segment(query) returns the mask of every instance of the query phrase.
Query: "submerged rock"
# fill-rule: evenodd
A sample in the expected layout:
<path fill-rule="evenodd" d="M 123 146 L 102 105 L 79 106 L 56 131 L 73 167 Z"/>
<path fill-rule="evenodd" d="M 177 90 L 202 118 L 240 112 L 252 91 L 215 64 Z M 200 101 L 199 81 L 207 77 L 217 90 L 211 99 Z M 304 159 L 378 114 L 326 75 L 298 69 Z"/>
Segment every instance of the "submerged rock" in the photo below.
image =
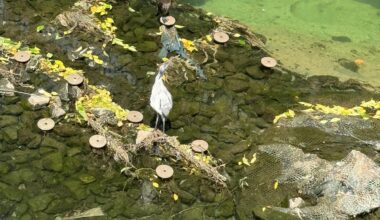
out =
<path fill-rule="evenodd" d="M 14 85 L 7 79 L 5 78 L 1 79 L 0 80 L 0 94 L 2 94 L 6 96 L 14 96 L 15 94 L 15 93 L 11 91 L 15 89 Z"/>
<path fill-rule="evenodd" d="M 42 194 L 35 196 L 28 201 L 28 203 L 30 206 L 33 212 L 36 212 L 45 210 L 53 199 L 54 199 L 54 194 L 50 193 L 44 193 L 46 194 Z"/>
<path fill-rule="evenodd" d="M 18 118 L 14 116 L 11 116 L 4 115 L 0 116 L 0 128 L 2 128 L 12 125 L 17 125 L 18 121 Z"/>
<path fill-rule="evenodd" d="M 5 141 L 8 143 L 15 143 L 17 141 L 18 137 L 18 129 L 19 129 L 16 125 L 14 126 L 7 127 L 3 129 L 2 130 L 3 136 Z"/>
<path fill-rule="evenodd" d="M 57 172 L 61 171 L 63 168 L 63 157 L 62 153 L 58 152 L 57 153 L 53 153 L 48 155 L 43 158 L 42 163 L 42 164 L 45 169 Z"/>

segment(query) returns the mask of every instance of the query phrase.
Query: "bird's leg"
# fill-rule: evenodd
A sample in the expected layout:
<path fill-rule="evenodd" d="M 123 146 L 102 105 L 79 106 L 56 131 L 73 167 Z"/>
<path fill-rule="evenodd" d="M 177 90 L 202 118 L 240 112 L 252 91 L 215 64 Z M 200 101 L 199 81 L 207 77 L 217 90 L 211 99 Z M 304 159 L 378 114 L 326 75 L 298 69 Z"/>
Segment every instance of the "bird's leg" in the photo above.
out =
<path fill-rule="evenodd" d="M 162 117 L 163 127 L 163 133 L 165 133 L 165 117 Z"/>
<path fill-rule="evenodd" d="M 158 122 L 159 118 L 159 114 L 157 114 L 156 117 L 155 129 L 157 129 Z"/>

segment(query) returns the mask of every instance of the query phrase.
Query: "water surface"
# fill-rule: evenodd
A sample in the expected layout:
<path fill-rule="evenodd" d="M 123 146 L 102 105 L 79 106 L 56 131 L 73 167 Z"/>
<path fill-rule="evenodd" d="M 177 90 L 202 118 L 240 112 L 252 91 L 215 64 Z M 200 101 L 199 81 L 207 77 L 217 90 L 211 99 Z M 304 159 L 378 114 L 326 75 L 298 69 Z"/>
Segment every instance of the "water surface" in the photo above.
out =
<path fill-rule="evenodd" d="M 344 79 L 351 78 L 368 82 L 378 86 L 380 85 L 380 9 L 380 2 L 376 0 L 322 0 L 318 1 L 312 0 L 285 0 L 281 1 L 271 0 L 256 1 L 252 0 L 181 0 L 216 14 L 230 17 L 238 20 L 248 25 L 256 32 L 264 34 L 267 38 L 267 47 L 286 67 L 307 75 L 317 74 L 338 76 Z M 365 63 L 357 68 L 353 62 L 357 59 L 363 59 Z"/>

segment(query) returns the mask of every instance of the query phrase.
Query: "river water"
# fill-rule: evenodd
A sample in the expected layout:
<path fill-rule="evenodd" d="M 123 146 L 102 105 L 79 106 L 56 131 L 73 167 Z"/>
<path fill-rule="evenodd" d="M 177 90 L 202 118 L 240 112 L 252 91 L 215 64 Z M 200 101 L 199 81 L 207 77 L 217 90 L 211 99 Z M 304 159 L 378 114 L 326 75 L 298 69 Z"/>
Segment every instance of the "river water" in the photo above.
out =
<path fill-rule="evenodd" d="M 270 0 L 236 0 L 232 1 L 226 0 L 183 0 L 179 2 L 185 2 L 222 16 L 227 16 L 240 21 L 250 26 L 253 30 L 266 36 L 268 49 L 284 64 L 289 68 L 305 75 L 333 75 L 345 79 L 352 78 L 380 86 L 380 2 L 376 0 L 323 0 L 319 1 L 309 0 L 286 0 L 282 1 Z M 351 63 L 357 59 L 363 59 L 365 63 L 357 68 Z"/>
<path fill-rule="evenodd" d="M 219 160 L 221 174 L 227 177 L 227 188 L 221 188 L 202 175 L 194 174 L 187 164 L 174 157 L 163 156 L 156 152 L 143 151 L 131 156 L 137 169 L 134 176 L 127 176 L 120 172 L 123 166 L 115 162 L 112 155 L 104 151 L 94 151 L 89 147 L 88 138 L 95 133 L 85 124 L 79 124 L 62 119 L 56 120 L 57 125 L 52 132 L 42 132 L 35 127 L 38 118 L 51 116 L 47 108 L 33 110 L 27 105 L 26 96 L 0 97 L 0 219 L 53 219 L 57 217 L 67 217 L 95 208 L 101 208 L 105 215 L 95 219 L 295 219 L 288 213 L 275 212 L 270 207 L 288 207 L 290 198 L 301 197 L 311 206 L 320 198 L 305 195 L 293 185 L 277 181 L 282 171 L 279 162 L 259 151 L 259 146 L 266 144 L 291 144 L 328 161 L 336 161 L 346 157 L 351 150 L 359 150 L 378 164 L 380 160 L 378 152 L 369 144 L 360 142 L 350 135 L 366 140 L 377 137 L 380 127 L 378 120 L 355 120 L 360 122 L 358 128 L 340 135 L 316 126 L 298 127 L 281 127 L 272 124 L 275 116 L 291 109 L 302 109 L 298 101 L 350 107 L 360 104 L 363 100 L 380 99 L 380 94 L 370 91 L 355 81 L 341 82 L 333 76 L 315 76 L 307 78 L 297 73 L 283 69 L 268 69 L 261 66 L 260 59 L 268 54 L 260 48 L 250 46 L 243 37 L 232 39 L 227 45 L 219 46 L 212 42 L 207 43 L 218 48 L 216 53 L 206 50 L 209 60 L 201 66 L 209 80 L 195 79 L 193 71 L 187 70 L 188 79 L 181 84 L 168 86 L 174 101 L 174 106 L 169 116 L 167 134 L 177 136 L 182 143 L 189 143 L 196 139 L 204 139 L 210 144 L 209 153 Z M 73 51 L 80 47 L 92 46 L 95 53 L 102 46 L 100 36 L 91 35 L 80 28 L 59 39 L 49 36 L 46 31 L 63 32 L 64 28 L 52 21 L 59 14 L 71 8 L 76 1 L 41 1 L 16 0 L 3 2 L 5 22 L 0 26 L 1 35 L 30 46 L 39 46 L 43 55 L 51 53 L 54 59 L 60 59 L 68 66 L 84 71 L 91 84 L 107 88 L 113 96 L 115 102 L 130 110 L 139 110 L 144 114 L 144 124 L 154 125 L 155 113 L 149 106 L 149 95 L 155 77 L 150 75 L 162 61 L 158 56 L 161 46 L 160 37 L 154 34 L 159 30 L 155 7 L 147 1 L 131 0 L 129 6 L 123 1 L 114 4 L 109 16 L 114 19 L 118 37 L 137 48 L 138 52 L 132 53 L 114 45 L 106 46 L 107 57 L 98 52 L 108 65 L 90 65 L 87 59 L 71 60 Z M 180 36 L 191 40 L 205 38 L 218 24 L 210 17 L 186 6 L 179 6 L 171 12 L 183 28 L 177 30 Z M 49 92 L 60 92 L 54 82 L 48 80 L 44 73 L 38 72 L 31 74 L 31 80 L 26 82 L 45 89 Z M 171 164 L 176 174 L 168 181 L 153 178 L 154 168 L 161 163 Z M 12 62 L 7 65 L 1 64 L 1 68 L 11 68 L 17 73 L 25 67 Z M 357 218 L 377 219 L 380 211 L 375 209 L 369 214 Z M 191 54 L 197 61 L 205 59 L 205 54 L 200 50 Z M 128 135 L 128 124 L 121 129 L 114 130 Z M 38 34 L 35 28 L 40 25 L 45 25 L 45 30 Z M 135 141 L 135 136 L 126 135 L 125 139 L 131 143 Z M 181 74 L 184 67 L 180 66 L 174 73 Z M 152 186 L 152 178 L 159 184 L 158 188 Z M 252 164 L 242 164 L 243 158 L 248 159 Z M 271 35 L 266 35 L 263 27 L 262 32 L 270 42 Z M 178 200 L 173 199 L 173 193 L 178 195 Z M 76 113 L 71 104 L 70 113 Z"/>

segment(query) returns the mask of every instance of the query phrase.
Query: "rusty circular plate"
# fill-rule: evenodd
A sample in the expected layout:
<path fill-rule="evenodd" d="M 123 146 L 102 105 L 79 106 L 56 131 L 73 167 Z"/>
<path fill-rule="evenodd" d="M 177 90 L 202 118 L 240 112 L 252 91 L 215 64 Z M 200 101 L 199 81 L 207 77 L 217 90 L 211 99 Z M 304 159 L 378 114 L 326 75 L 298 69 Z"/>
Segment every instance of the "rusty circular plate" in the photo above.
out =
<path fill-rule="evenodd" d="M 261 64 L 266 67 L 271 68 L 276 66 L 277 64 L 277 62 L 274 58 L 270 57 L 263 57 L 261 60 Z"/>
<path fill-rule="evenodd" d="M 228 34 L 227 34 L 224 32 L 215 32 L 213 35 L 214 42 L 215 40 L 218 43 L 225 43 L 229 41 L 229 37 Z"/>
<path fill-rule="evenodd" d="M 128 113 L 127 120 L 134 123 L 138 123 L 142 121 L 143 119 L 143 114 L 137 111 L 129 111 Z"/>
<path fill-rule="evenodd" d="M 158 167 L 157 165 L 156 172 L 157 176 L 158 176 L 163 179 L 167 179 L 173 176 L 174 172 L 173 168 L 171 166 L 167 165 L 159 165 Z"/>
<path fill-rule="evenodd" d="M 73 74 L 69 75 L 66 79 L 66 81 L 71 85 L 76 86 L 82 84 L 84 80 L 82 76 L 78 74 Z"/>
<path fill-rule="evenodd" d="M 55 124 L 54 120 L 50 118 L 44 118 L 40 119 L 37 123 L 38 128 L 44 131 L 48 131 L 54 128 Z"/>
<path fill-rule="evenodd" d="M 200 153 L 202 153 L 208 150 L 208 146 L 209 146 L 207 142 L 203 140 L 195 140 L 191 143 L 191 147 L 193 151 Z"/>
<path fill-rule="evenodd" d="M 164 17 L 160 17 L 160 21 L 163 25 L 168 26 L 173 26 L 175 24 L 176 20 L 173 16 L 166 16 Z"/>
<path fill-rule="evenodd" d="M 18 62 L 24 63 L 29 61 L 31 57 L 31 54 L 29 52 L 25 51 L 21 51 L 17 52 L 14 56 L 14 59 Z"/>
<path fill-rule="evenodd" d="M 104 148 L 102 147 L 106 146 L 107 142 L 106 138 L 104 136 L 100 135 L 94 135 L 90 137 L 89 141 L 90 145 L 94 148 Z"/>

